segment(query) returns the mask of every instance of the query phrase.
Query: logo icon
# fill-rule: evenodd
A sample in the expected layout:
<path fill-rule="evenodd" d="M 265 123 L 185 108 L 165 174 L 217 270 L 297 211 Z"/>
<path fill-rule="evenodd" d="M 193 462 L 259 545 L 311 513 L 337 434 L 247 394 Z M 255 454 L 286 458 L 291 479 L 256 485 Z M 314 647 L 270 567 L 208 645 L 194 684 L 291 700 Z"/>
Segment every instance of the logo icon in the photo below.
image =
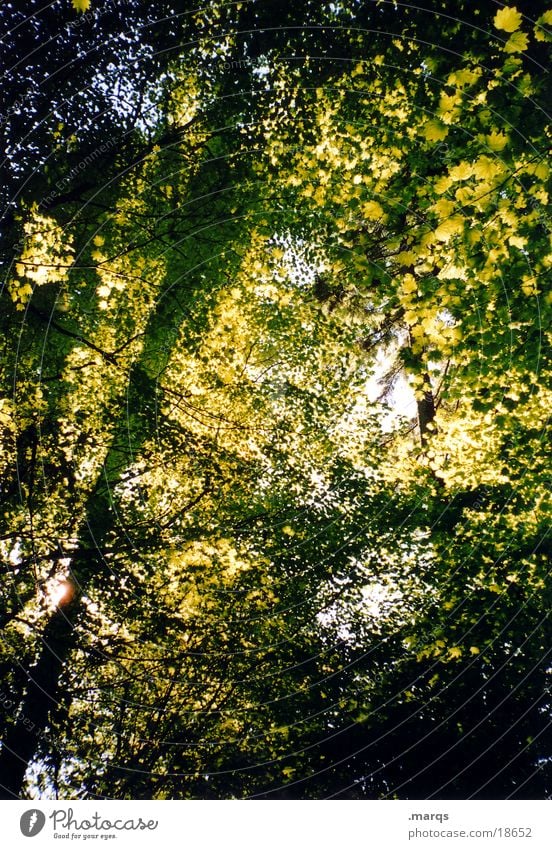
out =
<path fill-rule="evenodd" d="M 24 812 L 20 819 L 20 828 L 23 835 L 30 837 L 38 835 L 45 825 L 46 819 L 45 814 L 40 810 L 36 809 L 32 809 Z"/>

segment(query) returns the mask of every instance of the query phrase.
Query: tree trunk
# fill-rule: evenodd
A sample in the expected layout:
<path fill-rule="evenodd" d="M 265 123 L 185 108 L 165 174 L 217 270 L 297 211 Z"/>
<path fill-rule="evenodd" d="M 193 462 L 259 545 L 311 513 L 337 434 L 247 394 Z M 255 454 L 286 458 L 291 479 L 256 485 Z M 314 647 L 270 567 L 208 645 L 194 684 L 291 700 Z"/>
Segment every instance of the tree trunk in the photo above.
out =
<path fill-rule="evenodd" d="M 6 734 L 0 750 L 0 799 L 20 799 L 26 771 L 36 754 L 39 741 L 45 738 L 51 711 L 58 702 L 60 676 L 75 644 L 75 622 L 83 609 L 80 597 L 96 576 L 106 537 L 113 529 L 117 518 L 111 504 L 111 495 L 126 464 L 123 457 L 131 463 L 146 440 L 153 435 L 158 421 L 153 413 L 158 379 L 151 376 L 152 371 L 162 374 L 178 336 L 178 329 L 187 316 L 186 307 L 180 304 L 178 287 L 173 286 L 169 277 L 166 287 L 157 300 L 148 320 L 144 335 L 144 347 L 138 359 L 131 367 L 128 378 L 128 392 L 122 405 L 123 415 L 118 423 L 102 473 L 88 500 L 85 523 L 80 536 L 80 548 L 74 554 L 71 569 L 75 585 L 80 591 L 71 602 L 53 613 L 41 636 L 42 646 L 37 662 L 28 671 L 28 685 L 22 694 L 13 696 L 20 706 L 16 720 Z M 127 409 L 132 411 L 133 439 L 130 445 Z M 163 332 L 168 341 L 167 346 L 160 350 L 159 337 Z M 235 226 L 230 222 L 229 241 L 235 238 Z M 190 285 L 184 277 L 183 287 Z M 219 258 L 224 262 L 224 251 Z M 184 297 L 190 293 L 184 288 Z M 165 297 L 170 291 L 172 299 Z"/>
<path fill-rule="evenodd" d="M 44 738 L 50 712 L 57 702 L 60 674 L 73 642 L 74 621 L 79 607 L 78 599 L 74 599 L 65 607 L 59 606 L 49 620 L 42 637 L 43 646 L 37 661 L 28 671 L 28 685 L 15 722 L 9 730 L 0 750 L 0 799 L 19 799 L 26 770 L 36 752 L 40 739 Z"/>
<path fill-rule="evenodd" d="M 427 433 L 429 429 L 429 425 L 434 421 L 436 412 L 434 396 L 429 376 L 426 372 L 424 376 L 423 392 L 423 396 L 417 400 L 417 412 L 420 440 L 422 448 L 426 447 L 427 439 Z"/>

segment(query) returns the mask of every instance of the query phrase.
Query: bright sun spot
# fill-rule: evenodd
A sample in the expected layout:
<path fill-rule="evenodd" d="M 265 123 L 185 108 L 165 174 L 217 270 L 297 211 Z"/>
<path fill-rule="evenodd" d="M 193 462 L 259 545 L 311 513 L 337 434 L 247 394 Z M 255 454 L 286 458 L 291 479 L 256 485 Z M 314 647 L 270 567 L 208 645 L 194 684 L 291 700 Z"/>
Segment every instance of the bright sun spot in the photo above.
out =
<path fill-rule="evenodd" d="M 58 577 L 48 582 L 45 592 L 48 605 L 53 608 L 67 604 L 72 598 L 74 594 L 74 587 L 71 581 L 64 578 Z"/>

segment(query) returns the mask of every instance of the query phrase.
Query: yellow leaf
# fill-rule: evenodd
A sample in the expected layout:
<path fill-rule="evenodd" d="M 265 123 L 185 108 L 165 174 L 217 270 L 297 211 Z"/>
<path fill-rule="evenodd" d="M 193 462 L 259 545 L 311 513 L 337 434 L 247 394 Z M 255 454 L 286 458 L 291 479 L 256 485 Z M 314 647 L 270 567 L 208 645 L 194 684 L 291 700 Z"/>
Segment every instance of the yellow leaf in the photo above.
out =
<path fill-rule="evenodd" d="M 403 281 L 402 286 L 403 291 L 407 294 L 409 294 L 417 291 L 418 286 L 416 280 L 412 274 L 406 274 Z"/>
<path fill-rule="evenodd" d="M 493 131 L 492 133 L 486 136 L 487 146 L 493 151 L 501 151 L 507 143 L 507 138 L 503 132 L 497 132 Z"/>
<path fill-rule="evenodd" d="M 538 291 L 535 277 L 529 277 L 525 275 L 522 278 L 521 290 L 522 289 L 523 294 L 529 297 L 537 294 Z"/>
<path fill-rule="evenodd" d="M 478 159 L 474 165 L 474 174 L 476 178 L 484 180 L 495 177 L 498 171 L 496 162 L 488 157 L 483 156 Z M 485 142 L 486 144 L 486 137 Z"/>
<path fill-rule="evenodd" d="M 546 162 L 541 162 L 534 166 L 532 173 L 541 180 L 546 181 L 549 175 L 550 170 Z"/>
<path fill-rule="evenodd" d="M 455 191 L 454 196 L 458 204 L 462 206 L 470 202 L 474 195 L 473 191 L 469 188 L 465 187 L 460 187 Z"/>
<path fill-rule="evenodd" d="M 451 183 L 451 178 L 448 176 L 442 176 L 435 181 L 434 187 L 436 194 L 443 194 L 450 187 Z"/>
<path fill-rule="evenodd" d="M 401 251 L 396 257 L 397 262 L 404 266 L 408 266 L 412 264 L 416 261 L 417 257 L 417 253 L 413 251 Z"/>
<path fill-rule="evenodd" d="M 468 179 L 473 174 L 472 167 L 468 162 L 462 162 L 450 170 L 450 176 L 453 181 L 462 181 Z"/>
<path fill-rule="evenodd" d="M 313 198 L 318 206 L 323 206 L 326 201 L 326 194 L 322 186 L 318 186 L 314 193 Z"/>
<path fill-rule="evenodd" d="M 377 220 L 383 217 L 384 211 L 380 204 L 376 201 L 369 201 L 362 206 L 362 213 L 363 217 L 369 220 Z"/>
<path fill-rule="evenodd" d="M 471 646 L 470 649 L 470 653 L 473 655 L 477 655 L 480 653 L 480 649 L 479 648 L 475 646 Z"/>
<path fill-rule="evenodd" d="M 412 326 L 416 324 L 418 320 L 418 316 L 414 310 L 407 310 L 404 315 L 404 318 L 407 324 L 411 326 L 411 333 L 414 333 Z"/>
<path fill-rule="evenodd" d="M 444 198 L 442 198 L 434 204 L 432 208 L 441 218 L 445 218 L 452 214 L 454 210 L 455 206 L 454 202 Z"/>
<path fill-rule="evenodd" d="M 528 43 L 528 35 L 522 32 L 516 32 L 507 41 L 503 48 L 506 53 L 512 53 L 523 52 L 527 49 Z"/>
<path fill-rule="evenodd" d="M 538 41 L 552 41 L 552 37 L 545 27 L 552 25 L 552 9 L 543 14 L 540 18 L 537 19 L 534 29 L 535 37 Z"/>
<path fill-rule="evenodd" d="M 74 9 L 78 12 L 83 13 L 87 11 L 90 6 L 91 0 L 72 0 L 72 4 Z"/>
<path fill-rule="evenodd" d="M 454 235 L 462 231 L 464 220 L 462 216 L 456 215 L 442 222 L 435 230 L 435 236 L 439 241 L 446 242 Z"/>
<path fill-rule="evenodd" d="M 509 244 L 522 250 L 527 244 L 527 240 L 525 237 L 512 235 L 508 239 Z"/>
<path fill-rule="evenodd" d="M 477 80 L 481 74 L 480 68 L 472 69 L 467 68 L 452 74 L 449 78 L 450 84 L 456 85 L 457 87 L 461 87 L 465 85 L 470 85 L 477 81 Z"/>
<path fill-rule="evenodd" d="M 452 659 L 456 658 L 460 658 L 462 655 L 462 650 L 460 647 L 456 646 L 455 647 L 451 647 L 449 650 L 449 657 Z"/>
<path fill-rule="evenodd" d="M 458 114 L 457 106 L 460 104 L 461 98 L 458 93 L 453 95 L 447 95 L 445 94 L 441 95 L 439 103 L 438 114 L 442 121 L 446 124 L 451 124 L 456 118 Z"/>
<path fill-rule="evenodd" d="M 511 33 L 518 29 L 520 27 L 522 20 L 522 15 L 518 12 L 516 7 L 505 7 L 497 12 L 493 21 L 495 28 Z"/>
<path fill-rule="evenodd" d="M 460 279 L 465 281 L 467 278 L 466 270 L 464 268 L 457 266 L 453 264 L 449 264 L 443 269 L 437 275 L 439 279 L 446 280 L 456 280 Z"/>
<path fill-rule="evenodd" d="M 448 135 L 448 128 L 442 124 L 436 121 L 430 121 L 424 126 L 422 131 L 427 141 L 441 141 Z"/>
<path fill-rule="evenodd" d="M 460 96 L 456 93 L 451 95 L 446 94 L 442 94 L 440 98 L 439 105 L 439 113 L 449 114 L 458 104 L 460 100 Z"/>
<path fill-rule="evenodd" d="M 460 327 L 455 327 L 450 331 L 450 335 L 453 342 L 454 343 L 461 341 L 462 337 L 462 331 Z"/>

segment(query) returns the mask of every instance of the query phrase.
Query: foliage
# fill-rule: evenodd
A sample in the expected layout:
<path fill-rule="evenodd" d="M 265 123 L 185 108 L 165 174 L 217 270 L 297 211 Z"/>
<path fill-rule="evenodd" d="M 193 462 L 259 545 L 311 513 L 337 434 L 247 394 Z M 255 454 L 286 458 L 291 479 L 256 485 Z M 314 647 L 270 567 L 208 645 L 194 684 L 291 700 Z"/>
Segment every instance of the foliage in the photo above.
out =
<path fill-rule="evenodd" d="M 6 798 L 323 798 L 540 798 L 550 794 L 549 711 L 549 490 L 545 436 L 550 404 L 550 268 L 545 56 L 551 12 L 523 4 L 493 13 L 483 4 L 459 3 L 456 19 L 442 14 L 442 3 L 405 7 L 399 21 L 392 4 L 213 3 L 201 10 L 129 3 L 116 11 L 74 2 L 79 17 L 59 36 L 71 9 L 55 3 L 33 16 L 36 72 L 26 116 L 15 106 L 8 126 L 0 392 L 3 593 L 0 779 Z M 56 92 L 53 77 L 76 48 L 75 63 L 93 79 L 85 98 L 72 74 Z M 11 69 L 5 87 L 15 93 L 23 71 Z M 47 57 L 44 46 L 55 30 L 56 50 Z M 97 51 L 109 31 L 110 50 Z"/>

